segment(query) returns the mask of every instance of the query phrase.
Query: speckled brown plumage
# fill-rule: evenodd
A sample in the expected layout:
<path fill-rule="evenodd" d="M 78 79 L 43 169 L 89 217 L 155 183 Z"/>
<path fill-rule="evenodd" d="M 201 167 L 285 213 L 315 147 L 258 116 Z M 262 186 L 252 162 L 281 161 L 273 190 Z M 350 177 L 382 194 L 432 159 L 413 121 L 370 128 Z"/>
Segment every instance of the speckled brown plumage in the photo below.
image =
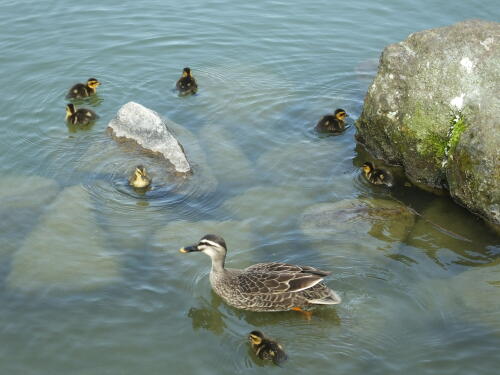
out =
<path fill-rule="evenodd" d="M 283 263 L 262 263 L 253 265 L 245 269 L 236 269 L 224 268 L 224 263 L 226 252 L 225 243 L 216 240 L 218 236 L 208 235 L 201 239 L 197 245 L 192 246 L 181 249 L 182 252 L 200 251 L 210 256 L 212 260 L 212 269 L 210 275 L 210 280 L 213 290 L 228 304 L 236 308 L 253 311 L 280 311 L 289 310 L 296 307 L 303 308 L 317 304 L 337 304 L 341 302 L 340 297 L 322 282 L 323 278 L 331 273 L 308 266 L 300 266 Z"/>

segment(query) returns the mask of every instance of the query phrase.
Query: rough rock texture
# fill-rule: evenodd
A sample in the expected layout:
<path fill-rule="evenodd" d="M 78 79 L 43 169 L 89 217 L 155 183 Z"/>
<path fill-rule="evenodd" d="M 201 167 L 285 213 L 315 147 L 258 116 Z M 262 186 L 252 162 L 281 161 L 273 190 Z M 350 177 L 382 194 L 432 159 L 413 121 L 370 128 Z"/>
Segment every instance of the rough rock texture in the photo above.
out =
<path fill-rule="evenodd" d="M 13 288 L 29 291 L 47 290 L 63 290 L 68 291 L 92 289 L 106 285 L 120 278 L 119 261 L 105 250 L 103 236 L 91 210 L 89 193 L 80 186 L 73 186 L 60 193 L 50 208 L 42 217 L 37 227 L 29 234 L 21 248 L 14 254 L 10 273 L 7 280 L 8 285 Z"/>
<path fill-rule="evenodd" d="M 136 141 L 142 147 L 153 152 L 159 153 L 165 157 L 175 168 L 178 173 L 187 173 L 191 172 L 191 167 L 184 152 L 183 148 L 169 128 L 168 121 L 162 119 L 159 114 L 135 102 L 129 102 L 121 107 L 116 116 L 108 125 L 112 130 L 115 137 L 122 137 Z"/>
<path fill-rule="evenodd" d="M 430 188 L 448 187 L 453 198 L 472 211 L 495 223 L 500 224 L 500 128 L 498 124 L 500 81 L 500 23 L 471 20 L 446 27 L 411 34 L 406 40 L 386 47 L 381 56 L 378 73 L 367 94 L 362 114 L 357 123 L 357 137 L 376 157 L 386 159 L 389 163 L 403 165 L 409 178 Z M 456 124 L 454 118 L 460 119 Z"/>

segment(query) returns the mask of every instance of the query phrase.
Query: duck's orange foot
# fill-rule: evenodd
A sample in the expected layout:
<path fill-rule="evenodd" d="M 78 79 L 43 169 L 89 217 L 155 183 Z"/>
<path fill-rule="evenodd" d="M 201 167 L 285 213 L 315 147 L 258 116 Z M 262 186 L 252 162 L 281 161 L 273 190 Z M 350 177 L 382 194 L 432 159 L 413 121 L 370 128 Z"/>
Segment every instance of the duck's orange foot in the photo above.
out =
<path fill-rule="evenodd" d="M 313 313 L 310 311 L 306 311 L 302 309 L 299 307 L 292 307 L 291 310 L 300 312 L 304 316 L 306 320 L 311 320 L 312 318 Z"/>

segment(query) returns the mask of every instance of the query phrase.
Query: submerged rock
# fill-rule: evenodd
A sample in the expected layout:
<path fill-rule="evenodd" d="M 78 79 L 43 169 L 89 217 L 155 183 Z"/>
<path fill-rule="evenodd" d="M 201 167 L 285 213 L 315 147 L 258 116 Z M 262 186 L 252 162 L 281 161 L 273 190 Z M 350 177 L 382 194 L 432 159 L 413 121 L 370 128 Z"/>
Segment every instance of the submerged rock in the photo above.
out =
<path fill-rule="evenodd" d="M 55 181 L 47 178 L 36 176 L 3 176 L 0 182 L 0 209 L 15 208 L 33 208 L 42 206 L 52 201 L 58 193 L 59 189 L 58 183 Z"/>
<path fill-rule="evenodd" d="M 36 228 L 26 239 L 22 247 L 14 254 L 10 273 L 7 280 L 9 286 L 13 288 L 31 291 L 47 289 L 72 290 L 86 290 L 95 288 L 114 282 L 119 276 L 119 263 L 113 256 L 105 251 L 102 233 L 96 222 L 90 206 L 90 195 L 80 186 L 75 186 L 66 189 L 60 194 L 52 206 L 50 211 L 45 214 Z"/>
<path fill-rule="evenodd" d="M 140 146 L 155 153 L 159 153 L 172 164 L 177 172 L 182 173 L 187 173 L 191 172 L 191 167 L 184 152 L 183 148 L 169 128 L 171 120 L 164 120 L 159 114 L 135 102 L 129 102 L 121 107 L 116 116 L 108 125 L 116 137 L 120 138 L 124 138 L 136 141 Z"/>
<path fill-rule="evenodd" d="M 407 207 L 402 204 L 392 200 L 369 198 L 362 199 L 347 199 L 332 203 L 323 203 L 314 205 L 305 210 L 301 217 L 300 224 L 302 231 L 307 235 L 316 239 L 323 239 L 332 237 L 337 233 L 347 232 L 360 234 L 367 233 L 374 237 L 382 240 L 397 241 L 403 240 L 409 233 L 415 222 L 415 216 Z"/>
<path fill-rule="evenodd" d="M 242 194 L 226 200 L 223 205 L 224 209 L 228 211 L 232 217 L 248 221 L 259 234 L 278 233 L 280 228 L 286 228 L 296 223 L 296 218 L 314 199 L 306 194 L 302 189 L 291 186 L 279 186 L 258 186 L 250 188 Z"/>
<path fill-rule="evenodd" d="M 446 27 L 428 30 L 412 34 L 404 41 L 387 46 L 381 55 L 378 73 L 367 93 L 362 114 L 356 124 L 358 139 L 377 157 L 403 166 L 408 177 L 428 188 L 448 188 L 453 198 L 473 212 L 478 214 L 495 223 L 500 224 L 500 135 L 497 118 L 499 110 L 498 89 L 500 85 L 500 23 L 472 20 Z"/>
<path fill-rule="evenodd" d="M 14 251 L 19 248 L 26 235 L 31 231 L 40 215 L 56 197 L 59 191 L 59 186 L 57 182 L 47 178 L 36 176 L 3 176 L 0 182 L 0 238 L 2 238 L 2 244 L 0 247 L 0 256 L 9 255 Z"/>
<path fill-rule="evenodd" d="M 250 161 L 244 153 L 229 136 L 232 129 L 228 129 L 218 124 L 213 123 L 204 126 L 199 133 L 200 142 L 204 143 L 204 148 L 208 154 L 208 158 L 211 169 L 217 179 L 226 185 L 237 186 L 250 186 L 257 178 L 257 174 Z"/>
<path fill-rule="evenodd" d="M 449 279 L 432 279 L 426 280 L 415 286 L 415 297 L 421 305 L 447 312 L 452 310 L 454 314 L 462 319 L 471 321 L 476 323 L 485 324 L 500 332 L 500 281 L 500 261 L 488 266 L 473 268 Z M 435 298 L 438 294 L 439 298 Z"/>

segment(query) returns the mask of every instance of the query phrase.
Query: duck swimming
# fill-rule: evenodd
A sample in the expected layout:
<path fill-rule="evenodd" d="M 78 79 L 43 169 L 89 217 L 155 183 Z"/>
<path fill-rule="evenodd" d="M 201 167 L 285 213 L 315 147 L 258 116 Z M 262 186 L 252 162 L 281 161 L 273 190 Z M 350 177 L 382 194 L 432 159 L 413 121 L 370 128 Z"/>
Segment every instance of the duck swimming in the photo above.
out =
<path fill-rule="evenodd" d="M 86 84 L 80 83 L 75 84 L 69 91 L 66 98 L 79 99 L 87 97 L 92 95 L 96 93 L 96 89 L 101 83 L 95 78 L 89 78 Z"/>
<path fill-rule="evenodd" d="M 141 189 L 149 187 L 152 181 L 152 180 L 147 174 L 145 167 L 141 165 L 138 165 L 135 169 L 133 175 L 131 176 L 129 180 L 129 184 L 135 188 L 137 188 Z"/>
<path fill-rule="evenodd" d="M 365 162 L 362 167 L 365 176 L 368 181 L 373 184 L 378 185 L 385 185 L 389 187 L 393 187 L 393 179 L 392 174 L 388 171 L 384 169 L 379 169 L 375 168 L 374 164 L 370 162 Z"/>
<path fill-rule="evenodd" d="M 347 113 L 342 109 L 338 108 L 340 109 L 336 109 L 333 115 L 325 115 L 316 125 L 315 129 L 320 132 L 339 133 L 345 130 L 345 118 L 348 117 Z"/>
<path fill-rule="evenodd" d="M 98 117 L 96 113 L 89 109 L 81 108 L 77 110 L 73 104 L 70 103 L 66 105 L 66 121 L 74 125 L 87 125 L 95 121 Z"/>
<path fill-rule="evenodd" d="M 264 336 L 263 332 L 257 331 L 251 331 L 248 337 L 252 349 L 259 358 L 265 360 L 271 360 L 274 364 L 278 365 L 287 359 L 287 356 L 280 344 Z"/>
<path fill-rule="evenodd" d="M 190 68 L 187 67 L 183 69 L 183 71 L 182 75 L 179 79 L 176 84 L 176 87 L 180 94 L 180 95 L 185 96 L 185 95 L 194 94 L 197 92 L 197 84 L 195 78 L 192 76 Z"/>
<path fill-rule="evenodd" d="M 316 305 L 331 305 L 341 303 L 341 298 L 321 281 L 331 273 L 307 266 L 301 266 L 282 263 L 259 263 L 244 269 L 233 269 L 224 267 L 227 249 L 224 239 L 217 235 L 207 234 L 197 244 L 179 249 L 181 253 L 202 252 L 211 258 L 212 264 L 210 275 L 210 282 L 213 290 L 218 295 L 228 304 L 236 308 L 252 311 L 285 311 L 289 310 L 304 311 L 301 309 Z M 312 312 L 305 312 L 309 317 Z"/>

